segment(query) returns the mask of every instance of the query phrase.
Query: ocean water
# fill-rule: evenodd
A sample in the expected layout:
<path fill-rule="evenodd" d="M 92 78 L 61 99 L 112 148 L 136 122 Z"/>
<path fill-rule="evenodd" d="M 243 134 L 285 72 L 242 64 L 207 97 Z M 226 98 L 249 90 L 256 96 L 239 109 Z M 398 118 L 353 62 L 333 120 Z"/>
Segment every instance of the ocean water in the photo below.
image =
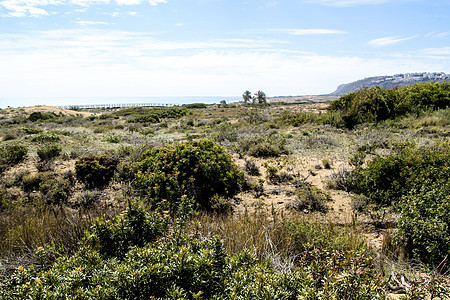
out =
<path fill-rule="evenodd" d="M 199 103 L 211 104 L 218 103 L 223 100 L 224 100 L 228 103 L 239 101 L 243 98 L 239 96 L 225 96 L 227 97 L 219 96 L 188 96 L 184 97 L 63 97 L 35 98 L 31 97 L 25 98 L 0 98 L 0 108 L 15 107 L 13 108 L 39 105 L 58 106 L 84 105 L 107 104 L 138 104 L 143 103 L 180 105 L 182 104 Z"/>

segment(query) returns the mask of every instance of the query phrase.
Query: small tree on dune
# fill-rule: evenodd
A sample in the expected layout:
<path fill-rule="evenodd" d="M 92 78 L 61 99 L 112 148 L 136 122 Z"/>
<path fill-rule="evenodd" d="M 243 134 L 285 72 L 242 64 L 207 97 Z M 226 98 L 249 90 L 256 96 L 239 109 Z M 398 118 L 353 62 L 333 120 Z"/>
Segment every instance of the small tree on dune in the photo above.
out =
<path fill-rule="evenodd" d="M 250 100 L 252 98 L 251 93 L 249 90 L 246 90 L 242 96 L 244 100 L 245 103 L 247 104 Z"/>

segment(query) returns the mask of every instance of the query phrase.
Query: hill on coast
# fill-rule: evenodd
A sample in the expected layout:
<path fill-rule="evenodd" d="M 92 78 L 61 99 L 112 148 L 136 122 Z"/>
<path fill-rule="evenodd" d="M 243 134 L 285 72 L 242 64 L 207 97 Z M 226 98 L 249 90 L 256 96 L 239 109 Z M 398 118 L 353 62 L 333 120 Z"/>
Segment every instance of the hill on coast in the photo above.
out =
<path fill-rule="evenodd" d="M 370 88 L 372 87 L 379 86 L 383 88 L 391 88 L 399 86 L 407 86 L 412 85 L 417 83 L 421 83 L 440 82 L 450 81 L 450 75 L 442 72 L 424 72 L 420 73 L 408 73 L 392 75 L 371 77 L 355 81 L 350 83 L 344 84 L 339 85 L 336 90 L 329 95 L 341 96 L 361 89 L 366 87 Z"/>

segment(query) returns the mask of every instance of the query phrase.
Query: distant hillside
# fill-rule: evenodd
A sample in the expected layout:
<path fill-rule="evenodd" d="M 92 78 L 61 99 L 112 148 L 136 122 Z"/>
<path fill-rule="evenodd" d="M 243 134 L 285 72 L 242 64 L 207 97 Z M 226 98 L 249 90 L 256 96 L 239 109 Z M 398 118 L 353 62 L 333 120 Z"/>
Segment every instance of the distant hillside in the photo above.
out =
<path fill-rule="evenodd" d="M 339 85 L 337 89 L 329 95 L 341 96 L 361 89 L 365 87 L 369 87 L 379 86 L 385 88 L 392 88 L 398 86 L 407 86 L 419 83 L 439 82 L 450 81 L 450 75 L 446 74 L 442 72 L 425 72 L 421 73 L 413 73 L 399 74 L 388 76 L 379 76 L 367 78 L 353 82 L 345 84 Z"/>

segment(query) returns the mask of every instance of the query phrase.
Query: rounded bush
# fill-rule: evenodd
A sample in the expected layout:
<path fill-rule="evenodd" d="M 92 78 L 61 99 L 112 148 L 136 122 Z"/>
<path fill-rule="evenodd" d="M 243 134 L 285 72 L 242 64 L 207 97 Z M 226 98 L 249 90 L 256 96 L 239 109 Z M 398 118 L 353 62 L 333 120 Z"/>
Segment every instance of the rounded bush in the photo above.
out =
<path fill-rule="evenodd" d="M 75 170 L 77 179 L 84 183 L 86 187 L 91 188 L 103 187 L 103 186 L 107 185 L 112 178 L 119 162 L 118 158 L 111 155 L 91 155 L 82 157 L 76 161 L 75 166 Z"/>
<path fill-rule="evenodd" d="M 243 174 L 233 162 L 230 157 L 222 147 L 210 141 L 194 141 L 181 144 L 154 148 L 148 151 L 143 154 L 143 159 L 138 165 L 136 173 L 137 183 L 144 189 L 146 194 L 154 204 L 159 202 L 164 199 L 168 200 L 172 203 L 177 203 L 183 195 L 193 199 L 202 209 L 210 209 L 214 204 L 211 200 L 215 194 L 226 197 L 233 197 L 240 189 L 241 185 L 245 182 Z"/>

